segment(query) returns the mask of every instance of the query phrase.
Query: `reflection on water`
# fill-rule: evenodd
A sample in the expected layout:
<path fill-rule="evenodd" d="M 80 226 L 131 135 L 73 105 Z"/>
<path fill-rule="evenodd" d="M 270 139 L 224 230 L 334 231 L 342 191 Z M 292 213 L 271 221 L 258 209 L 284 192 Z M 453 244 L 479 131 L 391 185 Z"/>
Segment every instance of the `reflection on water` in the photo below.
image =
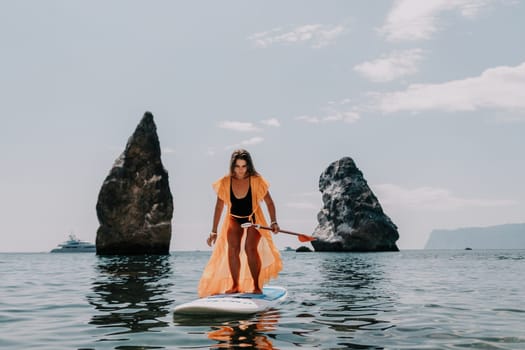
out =
<path fill-rule="evenodd" d="M 265 314 L 226 319 L 202 318 L 175 318 L 171 310 L 174 306 L 197 298 L 197 286 L 201 271 L 209 259 L 210 252 L 176 252 L 168 257 L 101 257 L 85 254 L 0 254 L 2 281 L 0 285 L 0 348 L 45 350 L 58 349 L 148 349 L 155 348 L 178 349 L 270 348 L 287 349 L 460 349 L 464 348 L 525 350 L 523 292 L 525 285 L 523 274 L 525 267 L 525 250 L 508 251 L 412 251 L 397 253 L 308 253 L 282 252 L 284 269 L 272 284 L 287 287 L 289 297 L 273 311 Z"/>
<path fill-rule="evenodd" d="M 92 284 L 92 292 L 87 297 L 88 301 L 101 313 L 92 317 L 90 323 L 100 328 L 110 328 L 111 332 L 106 335 L 111 335 L 152 331 L 156 328 L 169 326 L 167 322 L 159 320 L 170 312 L 170 306 L 173 300 L 167 299 L 167 294 L 172 286 L 171 279 L 172 274 L 169 256 L 152 256 L 105 256 L 97 257 L 98 261 L 95 267 L 98 273 Z"/>
<path fill-rule="evenodd" d="M 323 280 L 319 285 L 318 293 L 325 302 L 321 304 L 318 315 L 316 315 L 314 323 L 325 326 L 339 333 L 348 333 L 338 335 L 338 345 L 349 348 L 370 349 L 381 349 L 384 347 L 354 342 L 358 335 L 353 333 L 368 331 L 382 332 L 394 327 L 389 321 L 380 319 L 385 313 L 394 311 L 394 304 L 392 291 L 385 287 L 387 278 L 384 274 L 385 268 L 370 254 L 337 254 L 323 259 L 320 265 L 320 270 Z"/>
<path fill-rule="evenodd" d="M 277 310 L 269 310 L 251 317 L 250 315 L 248 319 L 239 319 L 225 318 L 195 317 L 179 315 L 174 314 L 174 324 L 181 326 L 204 327 L 210 329 L 206 334 L 207 338 L 216 342 L 216 344 L 210 345 L 211 349 L 253 348 L 256 349 L 274 349 L 271 338 L 275 337 L 274 331 L 276 330 L 280 315 Z"/>
<path fill-rule="evenodd" d="M 384 277 L 383 269 L 378 265 L 377 261 L 371 262 L 371 259 L 367 259 L 367 254 L 355 254 L 347 253 L 345 254 L 336 254 L 332 257 L 327 257 L 321 261 L 320 268 L 324 280 L 322 284 L 325 288 L 322 290 L 326 290 L 333 294 L 327 295 L 332 298 L 347 300 L 348 297 L 354 298 L 357 297 L 383 297 L 376 293 L 378 288 L 374 285 L 377 281 L 381 281 Z M 360 293 L 354 293 L 357 289 Z M 351 289 L 352 293 L 348 293 Z"/>
<path fill-rule="evenodd" d="M 302 260 L 287 271 L 285 284 L 290 292 L 289 299 L 279 306 L 279 310 L 257 315 L 245 320 L 236 320 L 174 316 L 175 325 L 188 334 L 198 334 L 216 342 L 212 345 L 203 343 L 198 344 L 215 349 L 234 348 L 245 348 L 268 349 L 290 347 L 348 349 L 384 349 L 384 343 L 377 343 L 378 337 L 384 339 L 388 337 L 388 333 L 395 325 L 384 315 L 394 311 L 394 305 L 397 297 L 390 287 L 388 271 L 377 256 L 372 254 L 317 254 L 314 262 L 302 257 L 297 257 Z"/>

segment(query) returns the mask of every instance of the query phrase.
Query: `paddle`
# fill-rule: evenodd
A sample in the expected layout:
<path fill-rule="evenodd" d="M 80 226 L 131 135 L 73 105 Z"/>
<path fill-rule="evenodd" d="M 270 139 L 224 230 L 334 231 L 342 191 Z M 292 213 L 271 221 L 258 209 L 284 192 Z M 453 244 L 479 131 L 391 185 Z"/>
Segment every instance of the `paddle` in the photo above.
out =
<path fill-rule="evenodd" d="M 308 235 L 303 234 L 285 230 L 279 230 L 279 232 L 297 236 L 300 242 L 307 242 L 311 241 L 316 240 L 316 238 Z M 273 230 L 272 229 L 271 227 L 262 226 L 258 224 L 255 224 L 248 222 L 241 224 L 242 229 L 243 228 L 254 227 L 257 229 Z"/>

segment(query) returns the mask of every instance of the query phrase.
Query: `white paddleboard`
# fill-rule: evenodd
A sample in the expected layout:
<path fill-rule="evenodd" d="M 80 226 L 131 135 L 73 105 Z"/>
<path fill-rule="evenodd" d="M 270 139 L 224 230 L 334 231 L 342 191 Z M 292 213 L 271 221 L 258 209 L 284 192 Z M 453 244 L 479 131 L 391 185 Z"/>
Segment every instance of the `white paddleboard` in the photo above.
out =
<path fill-rule="evenodd" d="M 174 313 L 180 314 L 193 315 L 246 314 L 252 314 L 261 312 L 277 305 L 286 299 L 287 293 L 286 288 L 275 286 L 265 286 L 262 294 L 243 293 L 225 294 L 219 294 L 210 296 L 179 305 L 174 308 Z"/>

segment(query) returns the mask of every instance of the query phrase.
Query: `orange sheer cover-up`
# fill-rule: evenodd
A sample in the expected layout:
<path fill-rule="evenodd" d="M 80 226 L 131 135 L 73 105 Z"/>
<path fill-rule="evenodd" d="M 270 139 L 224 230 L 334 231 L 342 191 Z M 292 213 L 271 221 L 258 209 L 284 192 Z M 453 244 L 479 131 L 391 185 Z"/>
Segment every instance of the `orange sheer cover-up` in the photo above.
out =
<path fill-rule="evenodd" d="M 212 184 L 219 198 L 227 205 L 227 215 L 224 219 L 211 256 L 204 270 L 198 286 L 198 293 L 201 298 L 210 295 L 223 293 L 228 289 L 232 287 L 233 283 L 229 266 L 227 234 L 230 222 L 229 218 L 231 207 L 230 192 L 231 178 L 228 174 Z M 272 278 L 276 278 L 279 272 L 282 268 L 282 261 L 279 252 L 273 243 L 271 231 L 265 230 L 260 230 L 261 238 L 257 248 L 261 261 L 261 269 L 259 277 L 259 286 L 262 286 Z M 264 226 L 268 226 L 260 204 L 268 192 L 269 184 L 261 175 L 251 176 L 252 206 L 256 221 L 255 223 Z M 246 228 L 241 241 L 240 258 L 239 292 L 250 292 L 254 290 L 254 285 L 252 276 L 249 269 L 247 257 L 244 248 L 247 231 Z"/>

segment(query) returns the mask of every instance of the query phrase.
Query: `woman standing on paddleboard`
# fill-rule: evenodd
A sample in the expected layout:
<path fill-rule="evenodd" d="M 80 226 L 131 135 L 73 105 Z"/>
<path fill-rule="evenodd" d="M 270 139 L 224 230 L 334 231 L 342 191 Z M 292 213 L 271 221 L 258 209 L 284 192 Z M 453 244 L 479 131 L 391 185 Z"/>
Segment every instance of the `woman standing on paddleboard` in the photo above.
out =
<path fill-rule="evenodd" d="M 271 233 L 267 231 L 258 231 L 255 227 L 242 228 L 241 224 L 249 222 L 263 226 L 267 226 L 260 203 L 265 201 L 271 221 L 271 228 L 274 233 L 279 232 L 279 226 L 276 220 L 276 212 L 274 203 L 268 190 L 269 184 L 255 169 L 249 152 L 243 149 L 234 151 L 231 157 L 229 174 L 212 184 L 217 194 L 212 230 L 207 240 L 208 245 L 216 244 L 213 252 L 200 280 L 198 291 L 201 298 L 212 294 L 245 292 L 262 293 L 262 286 L 272 278 L 276 278 L 282 267 L 282 262 L 278 251 L 273 242 Z M 223 209 L 227 205 L 227 213 L 219 233 L 217 230 Z"/>

